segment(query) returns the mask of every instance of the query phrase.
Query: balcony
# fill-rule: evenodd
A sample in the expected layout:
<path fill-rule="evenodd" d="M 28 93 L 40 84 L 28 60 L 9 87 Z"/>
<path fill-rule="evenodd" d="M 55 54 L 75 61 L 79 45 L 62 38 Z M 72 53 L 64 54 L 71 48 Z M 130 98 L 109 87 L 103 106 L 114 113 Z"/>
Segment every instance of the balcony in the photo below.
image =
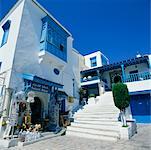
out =
<path fill-rule="evenodd" d="M 100 78 L 97 76 L 88 76 L 87 78 L 85 77 L 81 79 L 81 82 L 85 82 L 89 81 L 98 80 Z"/>
<path fill-rule="evenodd" d="M 147 80 L 151 79 L 151 73 L 149 72 L 142 72 L 138 73 L 130 74 L 126 75 L 124 82 L 131 82 L 140 81 Z"/>
<path fill-rule="evenodd" d="M 99 83 L 100 81 L 99 77 L 97 76 L 87 76 L 89 77 L 85 77 L 81 79 L 81 86 L 93 84 Z"/>
<path fill-rule="evenodd" d="M 71 35 L 68 33 L 59 25 L 51 18 L 48 16 L 44 16 L 46 17 L 42 18 L 42 28 L 40 42 L 40 51 L 45 51 L 53 55 L 53 56 L 58 58 L 66 63 L 67 63 L 67 38 Z"/>
<path fill-rule="evenodd" d="M 151 73 L 149 72 L 141 72 L 143 73 L 139 72 L 141 73 L 136 73 L 127 75 L 124 81 L 127 85 L 130 93 L 143 92 L 147 91 L 145 92 L 147 92 L 151 90 Z"/>

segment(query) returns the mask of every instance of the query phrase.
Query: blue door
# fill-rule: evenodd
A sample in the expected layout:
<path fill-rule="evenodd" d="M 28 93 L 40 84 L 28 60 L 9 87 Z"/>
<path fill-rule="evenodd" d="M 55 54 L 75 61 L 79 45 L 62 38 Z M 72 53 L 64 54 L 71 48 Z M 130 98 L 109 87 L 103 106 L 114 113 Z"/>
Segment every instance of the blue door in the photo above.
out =
<path fill-rule="evenodd" d="M 65 99 L 62 99 L 61 104 L 61 113 L 65 112 L 65 106 L 66 102 L 65 104 Z"/>
<path fill-rule="evenodd" d="M 137 119 L 135 120 L 139 123 L 151 123 L 151 105 L 150 94 L 141 94 L 137 95 L 131 95 L 131 102 L 130 102 L 132 114 L 134 119 Z"/>

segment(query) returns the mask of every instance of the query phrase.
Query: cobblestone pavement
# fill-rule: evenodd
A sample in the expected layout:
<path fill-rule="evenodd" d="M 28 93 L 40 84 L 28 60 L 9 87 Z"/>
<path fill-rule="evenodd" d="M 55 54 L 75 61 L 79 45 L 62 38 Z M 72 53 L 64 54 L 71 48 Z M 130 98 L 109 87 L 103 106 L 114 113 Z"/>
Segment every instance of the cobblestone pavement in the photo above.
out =
<path fill-rule="evenodd" d="M 1 150 L 151 150 L 151 123 L 150 125 L 146 125 L 140 124 L 142 125 L 138 125 L 138 134 L 137 134 L 130 139 L 132 140 L 113 142 L 102 141 L 89 139 L 75 137 L 63 136 L 50 139 L 43 141 L 38 142 L 21 148 L 17 147 L 7 149 L 1 148 L 0 149 Z"/>

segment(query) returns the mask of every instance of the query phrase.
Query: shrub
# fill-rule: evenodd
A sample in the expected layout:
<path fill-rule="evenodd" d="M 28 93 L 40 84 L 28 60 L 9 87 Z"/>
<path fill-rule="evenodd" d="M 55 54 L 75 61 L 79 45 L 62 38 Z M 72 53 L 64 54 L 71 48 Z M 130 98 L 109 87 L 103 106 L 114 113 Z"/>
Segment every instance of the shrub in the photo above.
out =
<path fill-rule="evenodd" d="M 89 98 L 94 97 L 95 97 L 95 94 L 91 94 L 90 93 Z"/>
<path fill-rule="evenodd" d="M 117 83 L 113 85 L 112 89 L 114 101 L 115 106 L 121 110 L 122 110 L 129 106 L 130 101 L 130 97 L 128 91 L 127 85 L 122 83 Z"/>
<path fill-rule="evenodd" d="M 69 103 L 73 103 L 74 102 L 74 98 L 72 96 L 68 96 L 68 101 Z"/>

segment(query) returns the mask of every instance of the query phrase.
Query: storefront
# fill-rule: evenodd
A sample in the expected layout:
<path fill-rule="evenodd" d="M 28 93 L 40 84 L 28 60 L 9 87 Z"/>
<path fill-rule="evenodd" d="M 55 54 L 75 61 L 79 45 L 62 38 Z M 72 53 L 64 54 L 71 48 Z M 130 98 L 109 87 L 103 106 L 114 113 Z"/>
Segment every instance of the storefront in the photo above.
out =
<path fill-rule="evenodd" d="M 55 131 L 59 124 L 59 107 L 58 90 L 59 88 L 63 88 L 63 85 L 49 81 L 45 79 L 43 79 L 37 76 L 26 74 L 23 75 L 24 83 L 24 89 L 25 93 L 30 93 L 28 92 L 33 91 L 34 93 L 34 102 L 30 102 L 30 106 L 31 120 L 31 124 L 40 124 L 43 126 L 44 130 Z"/>

